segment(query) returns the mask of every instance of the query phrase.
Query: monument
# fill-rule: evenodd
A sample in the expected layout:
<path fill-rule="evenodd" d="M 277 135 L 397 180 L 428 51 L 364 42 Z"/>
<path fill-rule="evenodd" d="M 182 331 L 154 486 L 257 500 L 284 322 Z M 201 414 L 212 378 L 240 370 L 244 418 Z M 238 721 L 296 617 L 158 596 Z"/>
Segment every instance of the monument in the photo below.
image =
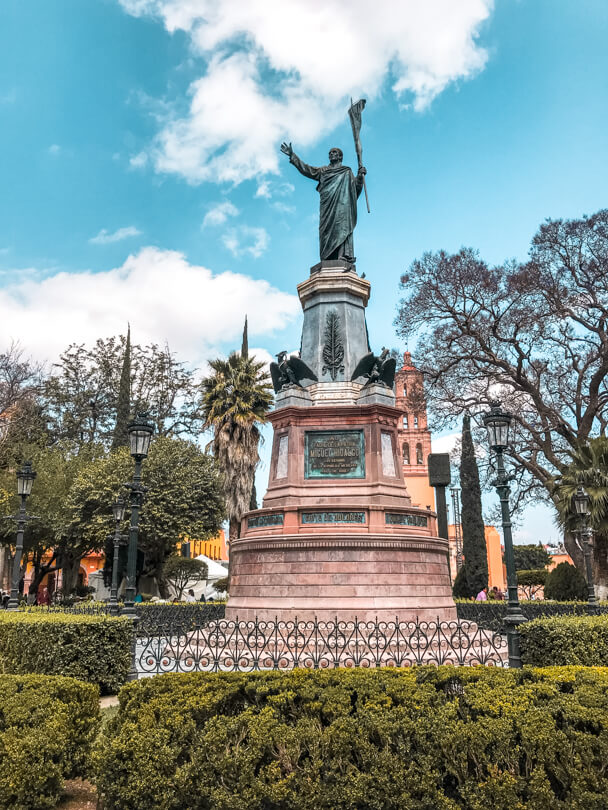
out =
<path fill-rule="evenodd" d="M 304 313 L 300 351 L 291 355 L 282 350 L 270 368 L 276 394 L 275 407 L 269 416 L 274 432 L 268 488 L 261 508 L 245 514 L 240 537 L 231 543 L 231 588 L 226 610 L 226 619 L 335 620 L 392 621 L 456 619 L 456 612 L 451 592 L 447 541 L 438 536 L 436 514 L 428 508 L 414 507 L 405 487 L 397 427 L 402 413 L 396 408 L 393 387 L 396 363 L 386 348 L 376 355 L 370 348 L 365 313 L 370 295 L 370 283 L 356 272 L 353 244 L 357 200 L 365 181 L 359 136 L 362 101 L 350 107 L 359 165 L 357 175 L 342 165 L 342 151 L 332 148 L 328 166 L 312 167 L 302 162 L 287 143 L 281 149 L 301 173 L 316 180 L 320 198 L 320 261 L 311 268 L 310 276 L 296 287 Z"/>

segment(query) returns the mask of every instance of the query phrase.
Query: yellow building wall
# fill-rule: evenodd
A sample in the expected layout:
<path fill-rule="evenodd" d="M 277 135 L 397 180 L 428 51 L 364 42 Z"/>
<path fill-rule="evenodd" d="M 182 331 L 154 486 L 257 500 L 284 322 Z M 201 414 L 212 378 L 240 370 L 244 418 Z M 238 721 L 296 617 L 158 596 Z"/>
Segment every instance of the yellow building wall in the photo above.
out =
<path fill-rule="evenodd" d="M 423 508 L 430 506 L 433 511 L 435 511 L 435 497 L 434 488 L 429 485 L 427 474 L 419 476 L 410 475 L 404 473 L 405 484 L 408 492 L 412 500 L 412 506 L 419 506 Z"/>

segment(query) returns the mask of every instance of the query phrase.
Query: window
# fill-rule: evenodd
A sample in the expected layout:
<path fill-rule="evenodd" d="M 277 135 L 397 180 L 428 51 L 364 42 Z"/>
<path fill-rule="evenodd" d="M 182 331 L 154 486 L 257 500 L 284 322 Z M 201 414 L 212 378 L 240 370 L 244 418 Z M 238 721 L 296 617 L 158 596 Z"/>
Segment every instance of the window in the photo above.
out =
<path fill-rule="evenodd" d="M 407 397 L 407 384 L 404 384 L 403 387 L 403 396 L 406 397 Z"/>
<path fill-rule="evenodd" d="M 416 464 L 419 465 L 423 465 L 423 455 L 422 444 L 417 442 L 416 447 Z"/>
<path fill-rule="evenodd" d="M 408 429 L 409 425 L 408 424 L 408 417 L 409 416 L 405 415 L 403 417 L 403 428 Z"/>
<path fill-rule="evenodd" d="M 402 446 L 403 462 L 404 464 L 409 465 L 410 463 L 410 454 L 409 443 L 405 442 Z"/>
<path fill-rule="evenodd" d="M 418 416 L 416 414 L 414 417 L 414 427 L 416 430 L 419 426 Z"/>

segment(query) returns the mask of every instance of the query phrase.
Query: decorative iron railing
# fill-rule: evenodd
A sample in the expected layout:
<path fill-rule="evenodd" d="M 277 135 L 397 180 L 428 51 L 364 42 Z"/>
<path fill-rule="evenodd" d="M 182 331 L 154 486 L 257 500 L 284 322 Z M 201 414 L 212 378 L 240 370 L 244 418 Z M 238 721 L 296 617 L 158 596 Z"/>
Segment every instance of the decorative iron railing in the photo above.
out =
<path fill-rule="evenodd" d="M 500 634 L 479 628 L 476 624 L 464 621 L 437 622 L 417 621 L 405 622 L 279 621 L 236 621 L 218 620 L 190 627 L 180 622 L 159 622 L 152 628 L 138 622 L 135 663 L 139 677 L 169 672 L 285 670 L 294 668 L 379 667 L 404 667 L 419 664 L 485 665 L 506 666 L 507 652 L 506 638 Z"/>

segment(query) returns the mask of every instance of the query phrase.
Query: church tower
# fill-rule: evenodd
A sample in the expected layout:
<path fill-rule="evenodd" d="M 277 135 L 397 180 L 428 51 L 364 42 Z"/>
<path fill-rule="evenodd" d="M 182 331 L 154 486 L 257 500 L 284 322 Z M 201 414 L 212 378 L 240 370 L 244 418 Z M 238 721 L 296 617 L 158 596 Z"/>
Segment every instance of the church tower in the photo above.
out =
<path fill-rule="evenodd" d="M 427 413 L 423 385 L 423 375 L 412 363 L 410 352 L 405 352 L 402 367 L 396 371 L 395 381 L 396 407 L 402 411 L 398 432 L 405 484 L 413 503 L 417 506 L 435 508 L 434 491 L 428 481 L 428 456 L 431 452 L 431 435 L 427 422 Z"/>

